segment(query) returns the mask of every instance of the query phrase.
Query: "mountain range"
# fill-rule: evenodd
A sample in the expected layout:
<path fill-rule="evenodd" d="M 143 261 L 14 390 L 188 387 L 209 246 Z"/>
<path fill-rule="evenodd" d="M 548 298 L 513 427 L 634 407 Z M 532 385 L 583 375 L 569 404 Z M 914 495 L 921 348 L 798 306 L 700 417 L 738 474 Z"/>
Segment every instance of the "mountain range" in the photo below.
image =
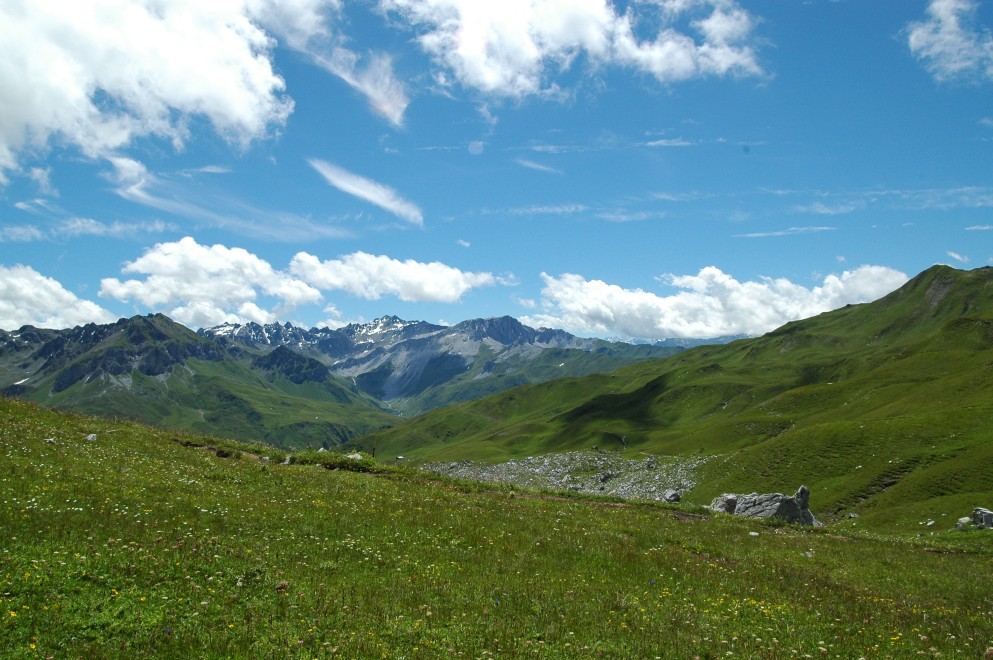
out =
<path fill-rule="evenodd" d="M 390 316 L 341 328 L 303 328 L 289 324 L 225 324 L 195 332 L 159 314 L 121 319 L 117 323 L 52 330 L 25 326 L 14 332 L 0 331 L 0 392 L 28 399 L 43 405 L 112 417 L 125 417 L 160 426 L 195 430 L 204 433 L 267 442 L 281 447 L 336 446 L 356 436 L 394 425 L 400 418 L 525 384 L 607 371 L 632 362 L 672 355 L 687 345 L 677 342 L 638 345 L 577 337 L 561 330 L 529 328 L 511 317 L 470 320 L 448 327 Z"/>
<path fill-rule="evenodd" d="M 332 359 L 291 327 L 214 330 L 198 334 L 155 315 L 63 331 L 24 329 L 1 337 L 0 373 L 10 392 L 55 403 L 104 407 L 109 417 L 79 416 L 0 396 L 0 528 L 3 532 L 3 646 L 26 656 L 307 657 L 509 656 L 592 657 L 990 657 L 993 531 L 971 522 L 993 499 L 993 268 L 965 272 L 935 266 L 885 298 L 786 325 L 761 337 L 693 348 L 603 373 L 525 385 L 403 419 L 387 414 L 354 377 L 333 374 L 337 361 L 394 348 L 436 331 L 388 319 L 344 334 L 368 338 Z M 792 492 L 801 485 L 821 528 L 747 519 L 705 509 L 717 493 Z M 293 450 L 110 419 L 115 405 L 175 423 L 226 425 L 240 440 L 326 437 L 332 420 L 354 435 L 360 410 L 371 433 L 343 439 L 342 451 Z M 611 487 L 637 473 L 679 491 L 680 502 L 634 493 Z M 519 467 L 518 480 L 494 487 L 462 468 L 483 465 L 501 473 Z M 379 451 L 376 458 L 351 455 L 354 448 Z M 541 486 L 528 479 L 535 473 L 553 477 Z"/>
<path fill-rule="evenodd" d="M 701 504 L 724 492 L 788 492 L 807 484 L 819 518 L 834 523 L 858 515 L 875 528 L 921 516 L 924 522 L 990 505 L 993 489 L 993 269 L 960 270 L 935 265 L 884 298 L 792 322 L 762 336 L 694 347 L 637 345 L 578 338 L 561 331 L 531 329 L 510 318 L 474 320 L 447 327 L 389 317 L 336 329 L 301 329 L 290 325 L 225 325 L 194 332 L 159 314 L 64 330 L 23 329 L 0 333 L 0 384 L 4 393 L 54 407 L 289 448 L 322 447 L 364 451 L 385 462 L 403 456 L 408 464 L 491 462 L 573 451 L 614 452 L 661 466 L 694 465 L 688 501 Z"/>

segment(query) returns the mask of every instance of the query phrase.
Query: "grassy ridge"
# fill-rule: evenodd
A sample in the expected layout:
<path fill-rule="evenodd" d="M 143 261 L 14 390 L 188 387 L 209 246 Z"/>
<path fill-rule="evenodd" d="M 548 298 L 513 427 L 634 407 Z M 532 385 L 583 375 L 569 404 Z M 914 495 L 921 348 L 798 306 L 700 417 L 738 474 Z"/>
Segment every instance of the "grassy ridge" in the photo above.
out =
<path fill-rule="evenodd" d="M 420 657 L 497 655 L 551 657 L 793 657 L 806 654 L 834 657 L 980 657 L 993 643 L 993 598 L 984 579 L 993 558 L 993 534 L 947 531 L 912 542 L 748 522 L 691 510 L 527 493 L 440 481 L 395 468 L 366 473 L 256 460 L 255 451 L 276 451 L 154 430 L 137 425 L 62 414 L 0 399 L 0 526 L 5 536 L 0 555 L 0 652 L 11 656 L 316 657 Z M 201 445 L 224 447 L 223 458 Z"/>
<path fill-rule="evenodd" d="M 10 384 L 6 391 L 46 406 L 110 417 L 122 417 L 150 424 L 236 438 L 269 442 L 282 447 L 335 446 L 358 434 L 366 433 L 394 424 L 397 418 L 384 410 L 382 404 L 358 389 L 351 381 L 331 375 L 322 364 L 281 348 L 266 356 L 241 348 L 230 349 L 160 315 L 122 319 L 115 324 L 83 326 L 60 332 L 30 329 L 0 337 L 0 375 Z"/>
<path fill-rule="evenodd" d="M 691 502 L 706 503 L 719 492 L 788 491 L 804 483 L 812 488 L 814 514 L 830 520 L 860 513 L 860 523 L 909 531 L 930 517 L 957 517 L 993 500 L 993 471 L 980 469 L 993 461 L 993 338 L 993 269 L 962 271 L 936 266 L 879 302 L 853 306 L 785 326 L 760 338 L 688 350 L 668 359 L 633 365 L 605 375 L 530 386 L 427 414 L 395 428 L 354 440 L 355 447 L 376 447 L 379 457 L 401 454 L 414 461 L 476 460 L 497 461 L 520 456 L 592 447 L 673 455 L 713 457 L 702 470 L 700 485 L 688 494 Z"/>
<path fill-rule="evenodd" d="M 615 346 L 607 346 L 591 351 L 576 349 L 545 349 L 536 354 L 526 354 L 493 359 L 492 350 L 484 344 L 478 358 L 472 362 L 468 370 L 460 368 L 458 373 L 446 381 L 409 398 L 392 402 L 392 406 L 406 416 L 414 416 L 429 410 L 491 395 L 513 387 L 544 382 L 564 378 L 572 378 L 608 372 L 630 363 L 659 357 L 667 350 L 653 346 L 637 346 L 622 344 Z M 673 348 L 668 351 L 675 355 L 680 349 Z"/>
<path fill-rule="evenodd" d="M 371 397 L 336 381 L 292 383 L 277 373 L 270 380 L 234 361 L 219 362 L 189 359 L 185 368 L 172 371 L 167 377 L 148 377 L 136 370 L 128 375 L 129 387 L 110 387 L 101 379 L 79 384 L 62 392 L 50 394 L 42 388 L 30 398 L 43 405 L 104 416 L 127 418 L 158 426 L 219 435 L 234 439 L 263 441 L 284 448 L 336 446 L 357 434 L 367 433 L 394 424 L 397 417 L 383 411 Z"/>

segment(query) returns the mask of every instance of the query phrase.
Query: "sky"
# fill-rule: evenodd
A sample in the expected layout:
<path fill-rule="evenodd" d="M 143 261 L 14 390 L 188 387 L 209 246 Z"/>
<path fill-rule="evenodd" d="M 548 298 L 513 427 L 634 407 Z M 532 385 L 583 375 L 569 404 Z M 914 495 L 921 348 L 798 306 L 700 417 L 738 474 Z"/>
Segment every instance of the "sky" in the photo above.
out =
<path fill-rule="evenodd" d="M 0 4 L 0 328 L 64 328 L 159 312 L 194 329 L 233 321 L 338 327 L 390 315 L 442 324 L 509 314 L 534 327 L 558 327 L 579 335 L 634 339 L 761 334 L 788 322 L 883 296 L 935 263 L 970 269 L 993 263 L 993 3 L 983 0 L 336 0 L 8 0 Z"/>

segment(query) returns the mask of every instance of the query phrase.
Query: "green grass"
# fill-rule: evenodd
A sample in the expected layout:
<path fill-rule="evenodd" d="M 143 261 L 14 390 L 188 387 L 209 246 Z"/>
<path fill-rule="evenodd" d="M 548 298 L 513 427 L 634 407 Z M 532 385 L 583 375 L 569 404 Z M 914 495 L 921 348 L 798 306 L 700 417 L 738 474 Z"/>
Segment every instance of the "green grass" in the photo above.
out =
<path fill-rule="evenodd" d="M 130 388 L 110 388 L 100 379 L 51 395 L 41 390 L 31 398 L 42 405 L 113 418 L 126 418 L 166 428 L 214 434 L 236 439 L 266 442 L 281 448 L 336 447 L 354 436 L 380 429 L 395 423 L 396 417 L 384 411 L 367 395 L 334 382 L 294 384 L 276 374 L 269 381 L 236 362 L 217 362 L 189 359 L 186 369 L 175 369 L 166 380 L 145 376 L 137 371 L 129 374 Z"/>
<path fill-rule="evenodd" d="M 879 302 L 853 306 L 787 325 L 762 337 L 686 350 L 671 358 L 640 363 L 603 375 L 533 385 L 431 412 L 397 426 L 349 441 L 353 447 L 375 448 L 382 459 L 401 454 L 413 462 L 469 460 L 497 462 L 523 456 L 592 448 L 621 449 L 663 455 L 711 457 L 701 471 L 700 485 L 683 494 L 688 501 L 703 505 L 722 492 L 792 492 L 802 483 L 811 488 L 814 515 L 828 521 L 847 520 L 848 514 L 859 514 L 857 525 L 915 534 L 923 517 L 957 518 L 978 505 L 993 506 L 993 471 L 981 469 L 993 461 L 993 270 L 958 271 L 937 266 Z"/>
<path fill-rule="evenodd" d="M 993 532 L 957 532 L 944 520 L 925 537 L 908 540 L 864 533 L 763 524 L 707 514 L 697 509 L 590 499 L 455 482 L 324 452 L 291 454 L 299 463 L 282 466 L 280 450 L 55 412 L 0 399 L 0 654 L 11 657 L 450 657 L 786 657 L 980 657 L 993 643 L 993 600 L 987 579 L 993 560 Z"/>
<path fill-rule="evenodd" d="M 463 369 L 457 374 L 449 374 L 449 379 L 407 398 L 393 402 L 393 407 L 409 418 L 429 410 L 491 395 L 517 386 L 540 383 L 565 378 L 573 378 L 612 371 L 626 364 L 659 357 L 667 353 L 674 354 L 680 349 L 662 349 L 657 346 L 609 345 L 593 351 L 547 348 L 536 354 L 529 352 L 499 359 L 490 359 L 493 355 L 492 350 L 484 345 L 468 370 Z"/>

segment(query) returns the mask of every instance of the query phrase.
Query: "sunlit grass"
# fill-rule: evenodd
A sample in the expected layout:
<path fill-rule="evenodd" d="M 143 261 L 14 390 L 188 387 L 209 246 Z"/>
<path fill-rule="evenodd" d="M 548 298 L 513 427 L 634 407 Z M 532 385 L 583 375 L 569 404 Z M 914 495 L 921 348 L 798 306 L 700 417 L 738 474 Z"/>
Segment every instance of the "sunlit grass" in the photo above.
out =
<path fill-rule="evenodd" d="M 46 411 L 0 399 L 0 653 L 16 657 L 158 656 L 187 657 L 765 657 L 981 657 L 993 643 L 993 596 L 987 580 L 993 560 L 993 534 L 947 531 L 916 541 L 754 523 L 659 505 L 631 504 L 450 482 L 317 451 L 293 456 L 297 464 L 281 465 L 283 455 L 271 450 Z"/>

